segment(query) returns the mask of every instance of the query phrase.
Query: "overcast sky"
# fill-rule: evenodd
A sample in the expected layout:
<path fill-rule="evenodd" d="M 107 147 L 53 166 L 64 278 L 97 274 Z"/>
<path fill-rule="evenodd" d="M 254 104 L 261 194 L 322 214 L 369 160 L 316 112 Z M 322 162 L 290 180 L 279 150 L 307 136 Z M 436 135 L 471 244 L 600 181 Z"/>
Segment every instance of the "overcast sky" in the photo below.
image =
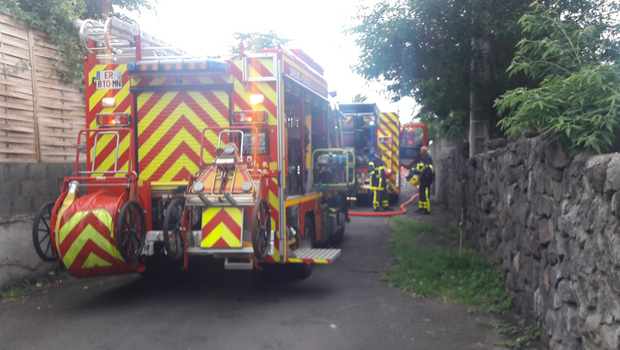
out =
<path fill-rule="evenodd" d="M 271 30 L 281 38 L 292 39 L 286 46 L 303 50 L 325 69 L 325 76 L 330 91 L 337 91 L 336 101 L 341 102 L 350 102 L 355 95 L 360 93 L 368 97 L 367 102 L 377 102 L 382 112 L 400 112 L 401 121 L 408 121 L 413 112 L 414 104 L 413 99 L 405 99 L 396 104 L 389 103 L 386 97 L 375 92 L 383 87 L 379 85 L 368 86 L 362 78 L 351 71 L 350 67 L 357 62 L 358 50 L 354 43 L 354 38 L 343 33 L 345 27 L 352 24 L 361 4 L 372 5 L 379 0 L 318 0 L 310 1 L 288 0 L 237 0 L 233 1 L 193 0 L 159 0 L 156 6 L 157 14 L 144 14 L 137 19 L 143 30 L 159 38 L 195 54 L 210 54 L 227 53 L 230 46 L 239 44 L 232 35 L 236 32 L 267 32 Z"/>

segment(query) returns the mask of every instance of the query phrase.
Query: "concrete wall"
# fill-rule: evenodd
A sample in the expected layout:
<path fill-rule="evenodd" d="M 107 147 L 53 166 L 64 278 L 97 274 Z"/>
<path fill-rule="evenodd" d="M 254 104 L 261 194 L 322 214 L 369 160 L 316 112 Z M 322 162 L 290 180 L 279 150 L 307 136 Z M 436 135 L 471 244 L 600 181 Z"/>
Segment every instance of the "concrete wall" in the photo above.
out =
<path fill-rule="evenodd" d="M 539 324 L 543 329 L 542 339 L 553 349 L 620 349 L 620 154 L 591 155 L 583 154 L 569 154 L 566 149 L 540 135 L 516 141 L 492 140 L 485 152 L 471 159 L 465 159 L 461 152 L 455 151 L 450 157 L 440 160 L 445 170 L 438 199 L 452 211 L 459 214 L 465 208 L 465 220 L 468 237 L 479 251 L 496 258 L 505 272 L 506 286 L 516 297 L 516 308 L 529 324 Z"/>
<path fill-rule="evenodd" d="M 41 274 L 48 269 L 52 268 L 54 264 L 44 263 L 38 256 L 33 248 L 32 235 L 33 220 L 36 213 L 43 204 L 49 201 L 54 201 L 59 197 L 63 179 L 74 172 L 75 164 L 52 164 L 0 163 L 0 236 L 0 288 L 11 282 L 17 282 Z"/>

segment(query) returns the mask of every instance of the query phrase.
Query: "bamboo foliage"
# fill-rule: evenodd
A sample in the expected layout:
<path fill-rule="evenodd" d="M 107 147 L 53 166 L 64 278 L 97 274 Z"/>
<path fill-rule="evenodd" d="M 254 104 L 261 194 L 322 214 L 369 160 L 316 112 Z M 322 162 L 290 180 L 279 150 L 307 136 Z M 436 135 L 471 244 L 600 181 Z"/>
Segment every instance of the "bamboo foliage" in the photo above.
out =
<path fill-rule="evenodd" d="M 25 21 L 19 20 L 0 12 L 0 162 L 41 162 L 46 163 L 71 162 L 75 161 L 75 150 L 72 145 L 76 142 L 77 132 L 85 127 L 85 117 L 84 96 L 74 86 L 63 83 L 54 73 L 54 66 L 57 48 L 45 33 L 32 29 Z"/>

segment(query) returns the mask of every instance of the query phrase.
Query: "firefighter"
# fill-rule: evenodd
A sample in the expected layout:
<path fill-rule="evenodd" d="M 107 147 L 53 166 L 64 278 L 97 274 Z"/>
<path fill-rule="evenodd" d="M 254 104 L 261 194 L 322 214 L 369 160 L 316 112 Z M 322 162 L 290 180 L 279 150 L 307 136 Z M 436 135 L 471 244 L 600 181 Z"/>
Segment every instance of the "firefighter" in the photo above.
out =
<path fill-rule="evenodd" d="M 370 188 L 373 192 L 373 207 L 375 211 L 379 211 L 381 209 L 387 211 L 392 211 L 392 208 L 389 208 L 387 186 L 387 178 L 385 169 L 382 160 L 382 151 L 380 148 L 376 148 L 373 156 L 368 164 L 368 173 L 370 177 Z"/>
<path fill-rule="evenodd" d="M 427 147 L 422 147 L 420 150 L 421 159 L 416 166 L 416 170 L 411 170 L 406 179 L 409 180 L 415 175 L 419 175 L 419 207 L 417 212 L 423 214 L 430 214 L 430 186 L 435 178 L 433 163 L 432 159 L 428 153 Z"/>

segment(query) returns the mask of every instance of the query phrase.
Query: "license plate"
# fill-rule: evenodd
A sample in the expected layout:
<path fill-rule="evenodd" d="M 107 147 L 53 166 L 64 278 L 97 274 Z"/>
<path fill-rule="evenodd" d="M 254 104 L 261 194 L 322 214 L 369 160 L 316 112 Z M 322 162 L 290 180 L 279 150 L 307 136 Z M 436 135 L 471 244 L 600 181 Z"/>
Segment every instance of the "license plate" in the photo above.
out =
<path fill-rule="evenodd" d="M 96 85 L 97 89 L 122 89 L 122 71 L 118 70 L 103 70 L 101 71 L 97 71 L 96 78 Z"/>

